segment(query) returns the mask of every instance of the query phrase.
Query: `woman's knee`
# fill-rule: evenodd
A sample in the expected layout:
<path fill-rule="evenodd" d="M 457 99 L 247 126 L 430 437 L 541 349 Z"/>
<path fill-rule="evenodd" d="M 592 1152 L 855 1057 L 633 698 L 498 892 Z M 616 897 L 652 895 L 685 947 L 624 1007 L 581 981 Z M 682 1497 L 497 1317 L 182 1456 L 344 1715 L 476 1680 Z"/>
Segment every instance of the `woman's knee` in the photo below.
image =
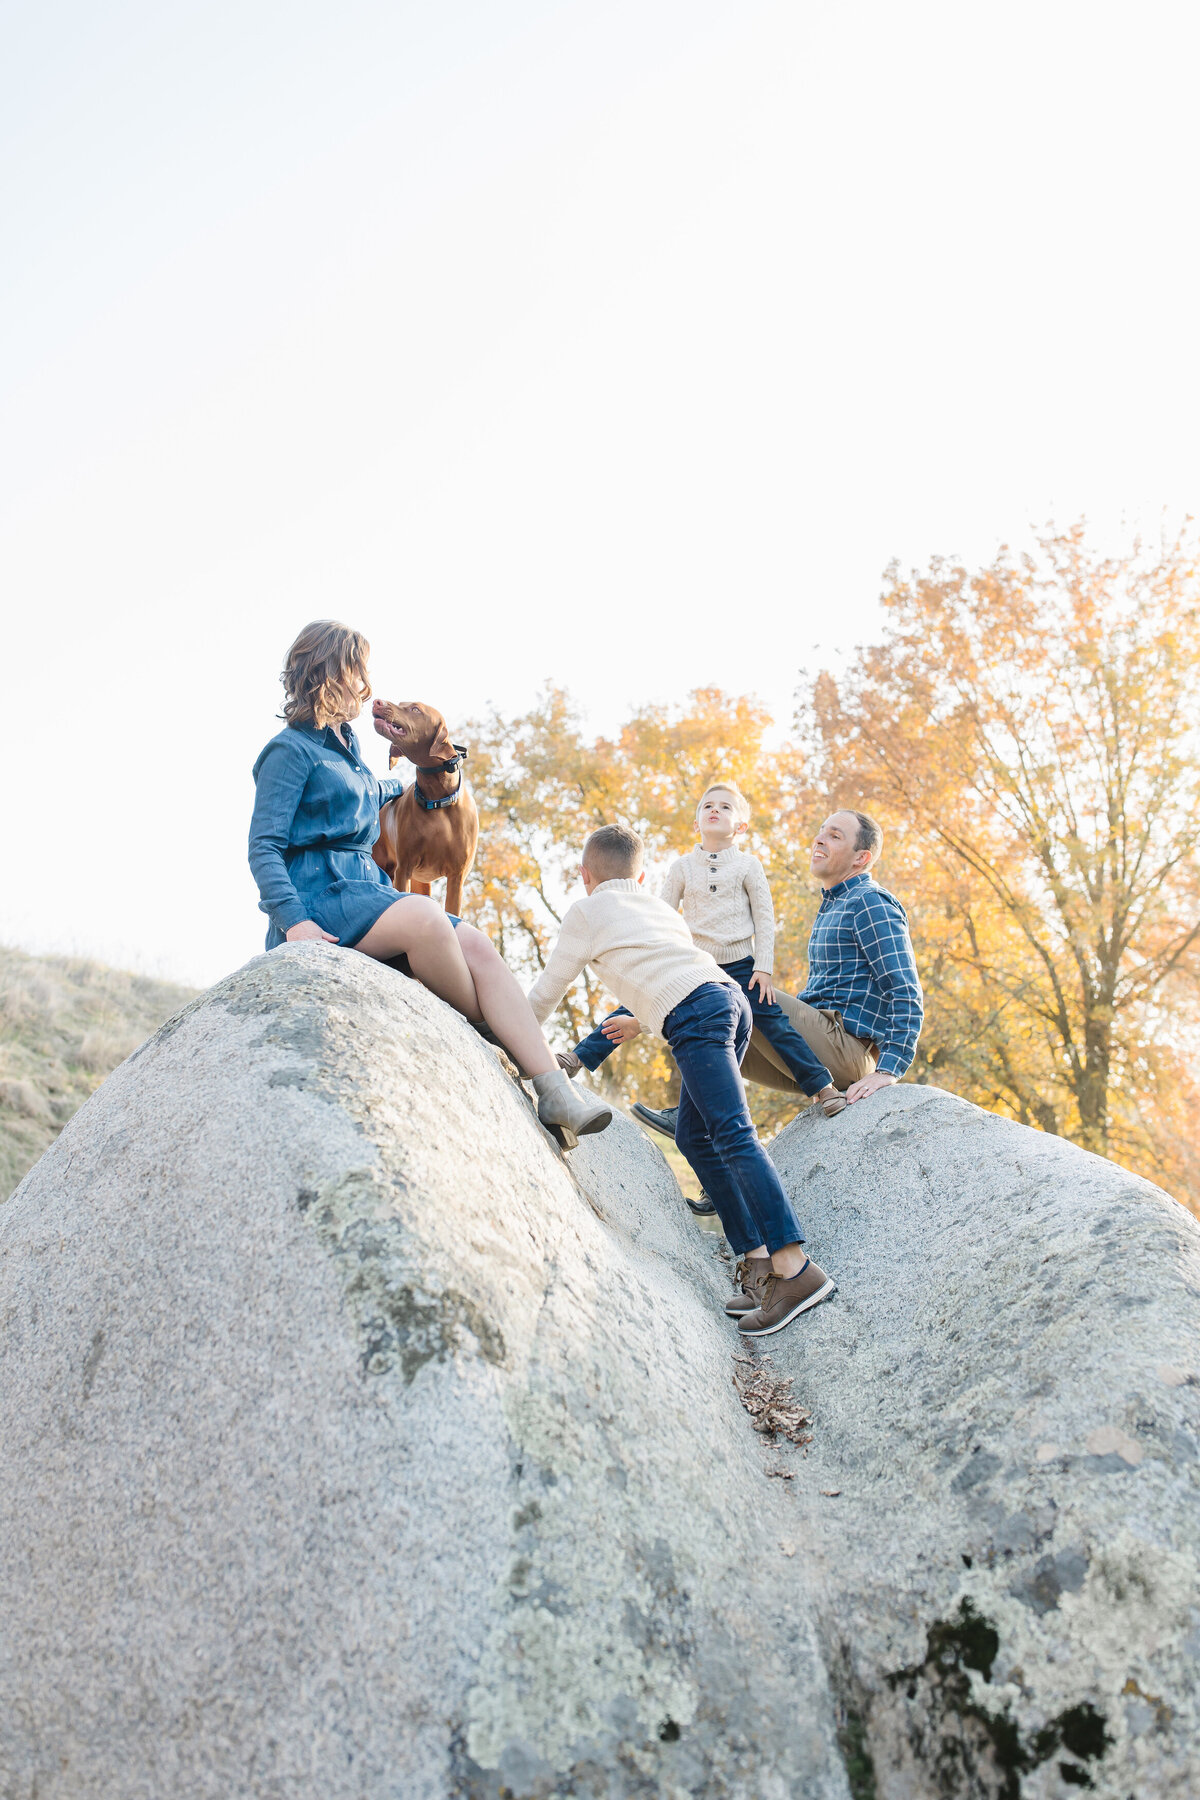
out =
<path fill-rule="evenodd" d="M 481 968 L 486 966 L 499 964 L 502 960 L 492 941 L 482 932 L 476 928 L 466 924 L 460 924 L 456 930 L 456 937 L 469 968 Z"/>
<path fill-rule="evenodd" d="M 391 915 L 400 929 L 453 935 L 453 928 L 440 905 L 429 896 L 411 895 L 394 905 Z"/>
<path fill-rule="evenodd" d="M 408 896 L 394 902 L 359 943 L 358 947 L 370 955 L 386 958 L 418 946 L 431 944 L 443 931 L 453 937 L 453 930 L 440 907 L 430 898 L 423 896 Z"/>

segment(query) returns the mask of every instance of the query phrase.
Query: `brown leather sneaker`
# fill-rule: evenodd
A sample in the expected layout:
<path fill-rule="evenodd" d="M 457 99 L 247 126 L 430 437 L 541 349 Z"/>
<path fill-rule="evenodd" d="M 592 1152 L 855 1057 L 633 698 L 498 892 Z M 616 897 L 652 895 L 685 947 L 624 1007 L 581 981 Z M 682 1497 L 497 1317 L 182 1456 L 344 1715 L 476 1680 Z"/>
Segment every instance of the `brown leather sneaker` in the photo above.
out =
<path fill-rule="evenodd" d="M 799 1273 L 791 1278 L 784 1278 L 773 1272 L 765 1285 L 759 1306 L 752 1312 L 744 1313 L 739 1320 L 739 1333 L 746 1336 L 757 1337 L 769 1335 L 782 1329 L 803 1312 L 816 1305 L 836 1290 L 836 1282 L 811 1259 Z"/>
<path fill-rule="evenodd" d="M 740 1288 L 726 1301 L 725 1310 L 727 1316 L 736 1317 L 750 1312 L 758 1308 L 766 1282 L 771 1273 L 771 1261 L 767 1258 L 744 1258 L 737 1265 L 736 1276 Z"/>

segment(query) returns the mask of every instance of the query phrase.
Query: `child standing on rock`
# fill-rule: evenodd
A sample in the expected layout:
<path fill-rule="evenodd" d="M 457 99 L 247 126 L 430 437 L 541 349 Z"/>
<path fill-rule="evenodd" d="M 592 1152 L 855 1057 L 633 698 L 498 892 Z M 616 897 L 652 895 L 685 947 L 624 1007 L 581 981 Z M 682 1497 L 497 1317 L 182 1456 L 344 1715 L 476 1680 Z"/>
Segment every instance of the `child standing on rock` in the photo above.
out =
<path fill-rule="evenodd" d="M 681 908 L 696 945 L 708 952 L 750 1001 L 754 1028 L 763 1034 L 782 1058 L 802 1092 L 815 1098 L 828 1118 L 844 1110 L 846 1103 L 827 1070 L 775 1001 L 773 984 L 774 912 L 770 886 L 760 860 L 738 848 L 737 840 L 749 829 L 750 805 L 733 783 L 715 783 L 703 792 L 695 815 L 701 845 L 669 866 L 661 897 L 670 908 Z M 560 1054 L 559 1063 L 573 1076 L 582 1066 L 594 1071 L 620 1044 L 639 1034 L 639 1021 L 614 1013 L 569 1053 Z M 669 1133 L 675 1125 L 674 1109 L 659 1113 L 638 1104 L 633 1111 L 654 1127 Z"/>
<path fill-rule="evenodd" d="M 553 951 L 528 997 L 536 1018 L 543 1023 L 589 963 L 642 1027 L 661 1034 L 670 1046 L 683 1078 L 674 1140 L 716 1205 L 727 1239 L 740 1258 L 740 1290 L 725 1306 L 745 1337 L 774 1334 L 834 1291 L 836 1283 L 805 1254 L 801 1228 L 776 1170 L 759 1141 L 748 1110 L 739 1068 L 754 1025 L 750 1001 L 735 977 L 693 940 L 688 925 L 675 909 L 645 890 L 642 839 L 624 826 L 605 826 L 588 836 L 580 872 L 586 897 L 569 908 Z"/>

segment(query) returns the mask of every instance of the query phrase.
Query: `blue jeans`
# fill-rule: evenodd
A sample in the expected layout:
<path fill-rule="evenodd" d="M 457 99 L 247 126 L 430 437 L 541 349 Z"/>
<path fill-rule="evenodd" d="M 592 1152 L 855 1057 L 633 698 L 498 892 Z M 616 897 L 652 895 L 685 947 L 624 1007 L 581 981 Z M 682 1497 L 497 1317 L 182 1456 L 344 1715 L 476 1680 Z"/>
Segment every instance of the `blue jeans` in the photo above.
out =
<path fill-rule="evenodd" d="M 753 1020 L 749 1000 L 736 987 L 705 982 L 668 1014 L 663 1029 L 683 1078 L 674 1140 L 715 1205 L 731 1248 L 740 1256 L 764 1243 L 772 1253 L 787 1244 L 803 1242 L 803 1232 L 776 1170 L 760 1142 L 749 1113 L 739 1068 L 751 1035 Z"/>
<path fill-rule="evenodd" d="M 811 1097 L 833 1083 L 830 1073 L 789 1020 L 781 1007 L 775 1002 L 764 1002 L 757 990 L 750 989 L 750 980 L 755 968 L 752 955 L 721 967 L 734 978 L 751 1004 L 754 1029 L 758 1030 L 779 1053 L 802 1091 Z"/>
<path fill-rule="evenodd" d="M 602 1029 L 598 1025 L 575 1048 L 574 1053 L 588 1071 L 594 1071 L 619 1047 L 604 1036 Z M 605 1024 L 611 1018 L 632 1016 L 628 1008 L 621 1006 L 606 1017 Z"/>
<path fill-rule="evenodd" d="M 750 980 L 754 970 L 753 958 L 748 956 L 722 967 L 737 983 L 750 1002 L 754 1028 L 760 1031 L 780 1054 L 800 1088 L 806 1095 L 814 1095 L 833 1083 L 831 1075 L 790 1022 L 778 1004 L 764 1002 L 758 992 L 750 989 Z M 575 1047 L 575 1053 L 586 1068 L 593 1072 L 616 1048 L 598 1026 Z M 629 1015 L 628 1009 L 620 1007 L 609 1018 Z"/>

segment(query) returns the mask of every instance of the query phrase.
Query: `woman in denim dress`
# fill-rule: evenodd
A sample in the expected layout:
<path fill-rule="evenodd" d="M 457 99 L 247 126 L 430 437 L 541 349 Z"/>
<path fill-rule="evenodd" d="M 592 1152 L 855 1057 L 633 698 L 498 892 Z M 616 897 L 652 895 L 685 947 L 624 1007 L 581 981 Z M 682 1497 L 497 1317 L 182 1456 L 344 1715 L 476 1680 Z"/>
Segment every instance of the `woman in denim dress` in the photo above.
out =
<path fill-rule="evenodd" d="M 289 650 L 283 675 L 286 727 L 265 746 L 254 766 L 256 795 L 249 840 L 249 860 L 269 922 L 266 947 L 312 940 L 343 945 L 387 963 L 401 957 L 410 974 L 475 1024 L 485 1023 L 534 1082 L 540 1120 L 569 1148 L 580 1133 L 602 1130 L 612 1119 L 611 1109 L 569 1086 L 515 978 L 484 934 L 446 913 L 430 897 L 398 893 L 370 854 L 379 834 L 379 807 L 402 790 L 399 780 L 379 780 L 364 764 L 351 724 L 371 694 L 367 665 L 370 647 L 360 633 L 328 620 L 306 626 Z"/>

